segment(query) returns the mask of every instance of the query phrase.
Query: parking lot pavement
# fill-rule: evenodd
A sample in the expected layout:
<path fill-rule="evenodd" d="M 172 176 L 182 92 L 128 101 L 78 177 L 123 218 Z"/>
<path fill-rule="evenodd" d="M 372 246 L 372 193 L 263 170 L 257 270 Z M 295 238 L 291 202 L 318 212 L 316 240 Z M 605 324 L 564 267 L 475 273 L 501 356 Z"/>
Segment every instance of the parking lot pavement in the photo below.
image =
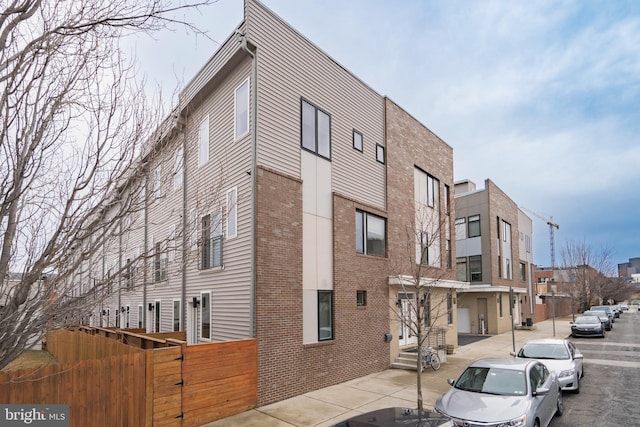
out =
<path fill-rule="evenodd" d="M 258 427 L 326 427 L 357 414 L 393 406 L 417 408 L 416 371 L 389 369 L 381 372 L 372 374 L 336 385 L 310 392 L 207 424 L 204 427 L 233 427 L 237 426 Z M 471 361 L 484 357 L 509 357 L 510 352 L 520 347 L 526 340 L 538 338 L 566 338 L 570 333 L 570 316 L 536 323 L 531 330 L 516 330 L 493 336 L 458 347 L 452 355 L 447 355 L 447 360 L 438 371 L 426 370 L 422 373 L 423 399 L 425 408 L 433 408 L 436 399 L 449 389 L 447 378 L 456 378 Z"/>

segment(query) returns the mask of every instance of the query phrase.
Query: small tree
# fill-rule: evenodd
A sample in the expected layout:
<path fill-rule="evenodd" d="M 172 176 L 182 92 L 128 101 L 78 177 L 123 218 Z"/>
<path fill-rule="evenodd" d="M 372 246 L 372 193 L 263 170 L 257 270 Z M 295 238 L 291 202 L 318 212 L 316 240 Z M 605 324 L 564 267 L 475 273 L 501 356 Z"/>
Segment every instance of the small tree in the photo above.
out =
<path fill-rule="evenodd" d="M 104 296 L 106 287 L 113 279 L 96 282 L 82 299 L 73 294 L 69 284 L 82 265 L 102 252 L 106 243 L 122 232 L 121 224 L 126 216 L 141 208 L 139 190 L 127 185 L 148 173 L 143 163 L 135 163 L 143 142 L 151 137 L 151 132 L 158 124 L 161 111 L 149 108 L 142 88 L 137 84 L 132 62 L 126 60 L 119 43 L 129 34 L 153 32 L 177 21 L 170 15 L 178 10 L 208 4 L 210 0 L 182 3 L 176 6 L 164 1 L 99 0 L 57 1 L 25 0 L 4 2 L 0 19 L 0 273 L 0 369 L 43 336 L 48 329 L 63 321 L 65 316 L 80 311 Z"/>
<path fill-rule="evenodd" d="M 440 320 L 449 316 L 450 290 L 445 292 L 444 273 L 446 268 L 451 267 L 450 248 L 446 247 L 448 224 L 439 212 L 426 204 L 416 203 L 416 213 L 415 222 L 406 228 L 406 236 L 402 241 L 401 250 L 391 262 L 393 282 L 401 293 L 414 295 L 412 299 L 407 299 L 395 306 L 391 307 L 397 321 L 402 322 L 412 335 L 417 338 L 417 352 L 418 358 L 416 379 L 417 389 L 417 408 L 423 411 L 422 378 L 423 366 L 422 361 L 431 336 Z M 438 288 L 443 292 L 437 292 Z"/>

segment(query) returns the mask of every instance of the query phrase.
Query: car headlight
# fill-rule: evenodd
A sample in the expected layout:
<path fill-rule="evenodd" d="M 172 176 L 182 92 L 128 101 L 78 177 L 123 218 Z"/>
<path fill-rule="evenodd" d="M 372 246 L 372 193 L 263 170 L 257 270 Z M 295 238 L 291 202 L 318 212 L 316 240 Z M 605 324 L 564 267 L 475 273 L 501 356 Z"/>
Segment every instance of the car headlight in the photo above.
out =
<path fill-rule="evenodd" d="M 495 426 L 499 427 L 522 427 L 526 425 L 527 415 L 523 415 L 519 417 L 506 422 L 500 423 Z"/>
<path fill-rule="evenodd" d="M 573 375 L 575 374 L 576 370 L 574 369 L 568 369 L 570 370 L 565 370 L 561 372 L 560 371 L 559 378 L 574 376 Z"/>

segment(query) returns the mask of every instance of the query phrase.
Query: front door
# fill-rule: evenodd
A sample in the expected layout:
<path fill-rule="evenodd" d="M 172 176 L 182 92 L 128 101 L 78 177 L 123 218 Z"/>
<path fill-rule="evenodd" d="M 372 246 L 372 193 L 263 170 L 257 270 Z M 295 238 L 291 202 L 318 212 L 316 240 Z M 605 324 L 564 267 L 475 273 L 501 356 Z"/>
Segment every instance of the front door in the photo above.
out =
<path fill-rule="evenodd" d="M 415 323 L 416 315 L 412 305 L 412 303 L 414 296 L 412 293 L 398 293 L 399 325 L 399 346 L 402 347 L 417 345 L 417 337 L 413 331 Z"/>

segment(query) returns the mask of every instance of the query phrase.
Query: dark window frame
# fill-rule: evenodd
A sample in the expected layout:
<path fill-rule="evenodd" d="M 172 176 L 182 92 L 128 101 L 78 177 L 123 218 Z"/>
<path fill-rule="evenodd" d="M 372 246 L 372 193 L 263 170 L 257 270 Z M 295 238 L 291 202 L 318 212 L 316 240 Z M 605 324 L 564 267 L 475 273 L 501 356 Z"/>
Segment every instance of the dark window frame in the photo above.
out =
<path fill-rule="evenodd" d="M 334 295 L 333 290 L 318 290 L 317 293 L 318 297 L 317 301 L 318 319 L 317 327 L 318 337 L 318 341 L 329 341 L 334 340 L 335 336 L 334 331 Z M 329 308 L 329 314 L 328 312 L 329 319 L 329 323 L 327 326 L 323 321 L 323 315 L 321 312 L 321 304 L 324 304 L 328 302 Z M 323 329 L 328 327 L 329 336 L 323 336 Z M 328 301 L 322 299 L 320 295 L 329 297 Z"/>
<path fill-rule="evenodd" d="M 353 148 L 358 151 L 362 153 L 363 151 L 364 141 L 364 137 L 362 133 L 354 129 L 353 130 L 353 134 L 352 138 L 353 142 Z M 356 136 L 359 136 L 359 147 L 357 146 L 356 141 Z"/>
<path fill-rule="evenodd" d="M 381 216 L 376 215 L 360 209 L 356 209 L 356 253 L 366 255 L 382 257 L 386 257 L 387 253 L 387 219 Z M 368 225 L 370 217 L 376 219 L 382 220 L 384 224 L 383 249 L 383 254 L 377 253 L 370 249 L 371 245 L 369 243 L 370 239 L 368 238 L 369 234 L 369 229 Z M 362 225 L 361 230 L 358 230 L 358 223 Z M 360 215 L 361 221 L 357 220 Z M 358 249 L 361 245 L 362 250 Z M 358 235 L 360 231 L 363 234 Z"/>
<path fill-rule="evenodd" d="M 376 161 L 382 164 L 385 164 L 386 162 L 385 147 L 380 144 L 376 144 Z"/>
<path fill-rule="evenodd" d="M 476 255 L 474 256 L 469 256 L 468 260 L 469 276 L 468 274 L 469 280 L 473 282 L 482 281 L 482 255 Z M 475 266 L 479 266 L 479 271 L 474 271 L 472 268 L 472 264 Z"/>
<path fill-rule="evenodd" d="M 327 160 L 331 161 L 332 155 L 332 119 L 331 114 L 303 97 L 302 96 L 300 104 L 300 145 L 303 150 L 307 151 Z M 313 150 L 305 146 L 304 119 L 304 104 L 308 105 L 314 109 L 314 132 L 313 136 L 314 148 Z M 324 155 L 319 152 L 319 113 L 326 115 L 328 119 L 328 156 Z"/>
<path fill-rule="evenodd" d="M 480 214 L 475 214 L 477 215 L 472 215 L 467 218 L 467 234 L 468 238 L 479 237 L 481 236 L 481 222 L 480 224 L 481 219 Z M 472 226 L 473 228 L 473 234 L 472 231 Z M 477 231 L 476 229 L 477 226 Z"/>
<path fill-rule="evenodd" d="M 357 290 L 356 293 L 356 304 L 358 307 L 362 307 L 367 306 L 367 291 L 365 290 Z"/>

